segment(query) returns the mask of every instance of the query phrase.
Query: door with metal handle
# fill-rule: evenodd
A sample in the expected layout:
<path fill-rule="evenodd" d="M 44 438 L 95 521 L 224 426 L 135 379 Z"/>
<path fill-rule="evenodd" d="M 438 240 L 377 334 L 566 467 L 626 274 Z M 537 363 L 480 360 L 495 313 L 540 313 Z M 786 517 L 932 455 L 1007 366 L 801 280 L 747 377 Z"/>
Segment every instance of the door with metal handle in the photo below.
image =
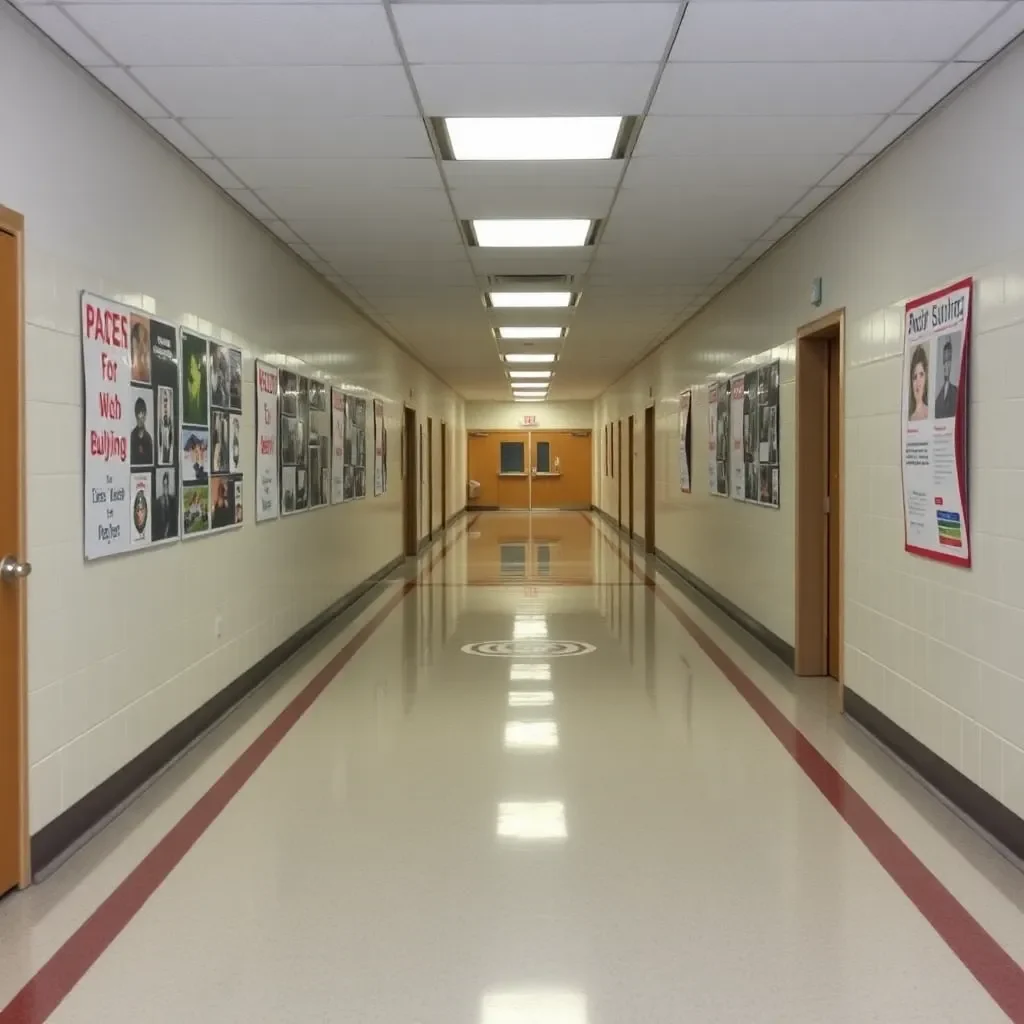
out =
<path fill-rule="evenodd" d="M 25 578 L 30 575 L 32 568 L 31 563 L 20 561 L 12 555 L 6 555 L 0 562 L 0 578 L 5 582 L 14 582 Z"/>

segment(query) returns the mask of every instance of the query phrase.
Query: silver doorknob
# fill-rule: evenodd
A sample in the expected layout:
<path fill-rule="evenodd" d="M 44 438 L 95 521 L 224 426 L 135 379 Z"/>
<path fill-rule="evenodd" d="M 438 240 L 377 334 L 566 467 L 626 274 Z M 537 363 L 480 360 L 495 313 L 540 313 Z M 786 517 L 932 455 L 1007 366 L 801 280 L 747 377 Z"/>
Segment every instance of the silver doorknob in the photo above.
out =
<path fill-rule="evenodd" d="M 0 563 L 0 578 L 6 582 L 13 582 L 24 578 L 30 575 L 32 568 L 31 563 L 18 561 L 14 556 L 9 555 L 4 557 Z"/>

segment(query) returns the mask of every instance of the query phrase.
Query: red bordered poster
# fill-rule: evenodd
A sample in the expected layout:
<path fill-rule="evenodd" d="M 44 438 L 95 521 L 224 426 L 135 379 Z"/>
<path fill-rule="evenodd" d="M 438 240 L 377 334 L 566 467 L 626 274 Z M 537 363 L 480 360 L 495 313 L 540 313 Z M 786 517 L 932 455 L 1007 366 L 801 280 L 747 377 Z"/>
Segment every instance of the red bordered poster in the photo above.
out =
<path fill-rule="evenodd" d="M 908 303 L 905 308 L 902 386 L 902 471 L 906 550 L 921 556 L 966 567 L 971 567 L 967 485 L 968 372 L 970 351 L 972 279 L 968 278 Z"/>

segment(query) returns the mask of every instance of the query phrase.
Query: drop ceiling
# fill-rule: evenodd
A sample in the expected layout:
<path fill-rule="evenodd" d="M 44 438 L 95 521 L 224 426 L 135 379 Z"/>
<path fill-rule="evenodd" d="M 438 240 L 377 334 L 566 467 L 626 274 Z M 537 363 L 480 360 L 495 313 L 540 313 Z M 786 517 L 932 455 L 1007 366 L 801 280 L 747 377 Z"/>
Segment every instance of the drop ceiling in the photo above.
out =
<path fill-rule="evenodd" d="M 542 322 L 569 327 L 550 393 L 560 399 L 593 397 L 694 312 L 1024 28 L 1024 3 L 1001 0 L 694 0 L 690 3 L 602 0 L 560 2 L 387 0 L 306 3 L 185 0 L 40 3 L 16 0 L 20 10 L 306 261 L 468 399 L 505 399 L 509 394 L 493 328 Z M 617 115 L 642 117 L 634 146 L 624 160 L 520 163 L 442 162 L 428 125 L 434 117 Z M 467 246 L 461 220 L 489 217 L 585 217 L 601 221 L 596 244 L 578 249 L 482 249 Z M 482 299 L 494 274 L 571 274 L 580 303 L 570 310 L 488 309 Z"/>

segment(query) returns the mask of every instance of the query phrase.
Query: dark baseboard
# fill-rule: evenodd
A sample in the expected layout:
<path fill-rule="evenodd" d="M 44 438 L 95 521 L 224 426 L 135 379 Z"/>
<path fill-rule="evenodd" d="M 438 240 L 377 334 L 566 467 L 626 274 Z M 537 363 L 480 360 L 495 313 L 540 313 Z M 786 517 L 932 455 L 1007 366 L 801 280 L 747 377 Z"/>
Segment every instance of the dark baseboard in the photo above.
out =
<path fill-rule="evenodd" d="M 96 832 L 125 804 L 235 706 L 321 630 L 345 611 L 403 563 L 404 557 L 398 557 L 348 592 L 126 764 L 31 837 L 31 872 L 35 878 Z"/>
<path fill-rule="evenodd" d="M 904 730 L 862 697 L 845 686 L 843 692 L 843 712 L 879 740 L 944 797 L 971 818 L 986 832 L 1016 856 L 1024 860 L 1024 820 Z"/>
<path fill-rule="evenodd" d="M 499 511 L 499 506 L 495 505 L 484 505 L 472 504 L 467 506 L 467 510 L 472 512 L 495 511 Z"/>

